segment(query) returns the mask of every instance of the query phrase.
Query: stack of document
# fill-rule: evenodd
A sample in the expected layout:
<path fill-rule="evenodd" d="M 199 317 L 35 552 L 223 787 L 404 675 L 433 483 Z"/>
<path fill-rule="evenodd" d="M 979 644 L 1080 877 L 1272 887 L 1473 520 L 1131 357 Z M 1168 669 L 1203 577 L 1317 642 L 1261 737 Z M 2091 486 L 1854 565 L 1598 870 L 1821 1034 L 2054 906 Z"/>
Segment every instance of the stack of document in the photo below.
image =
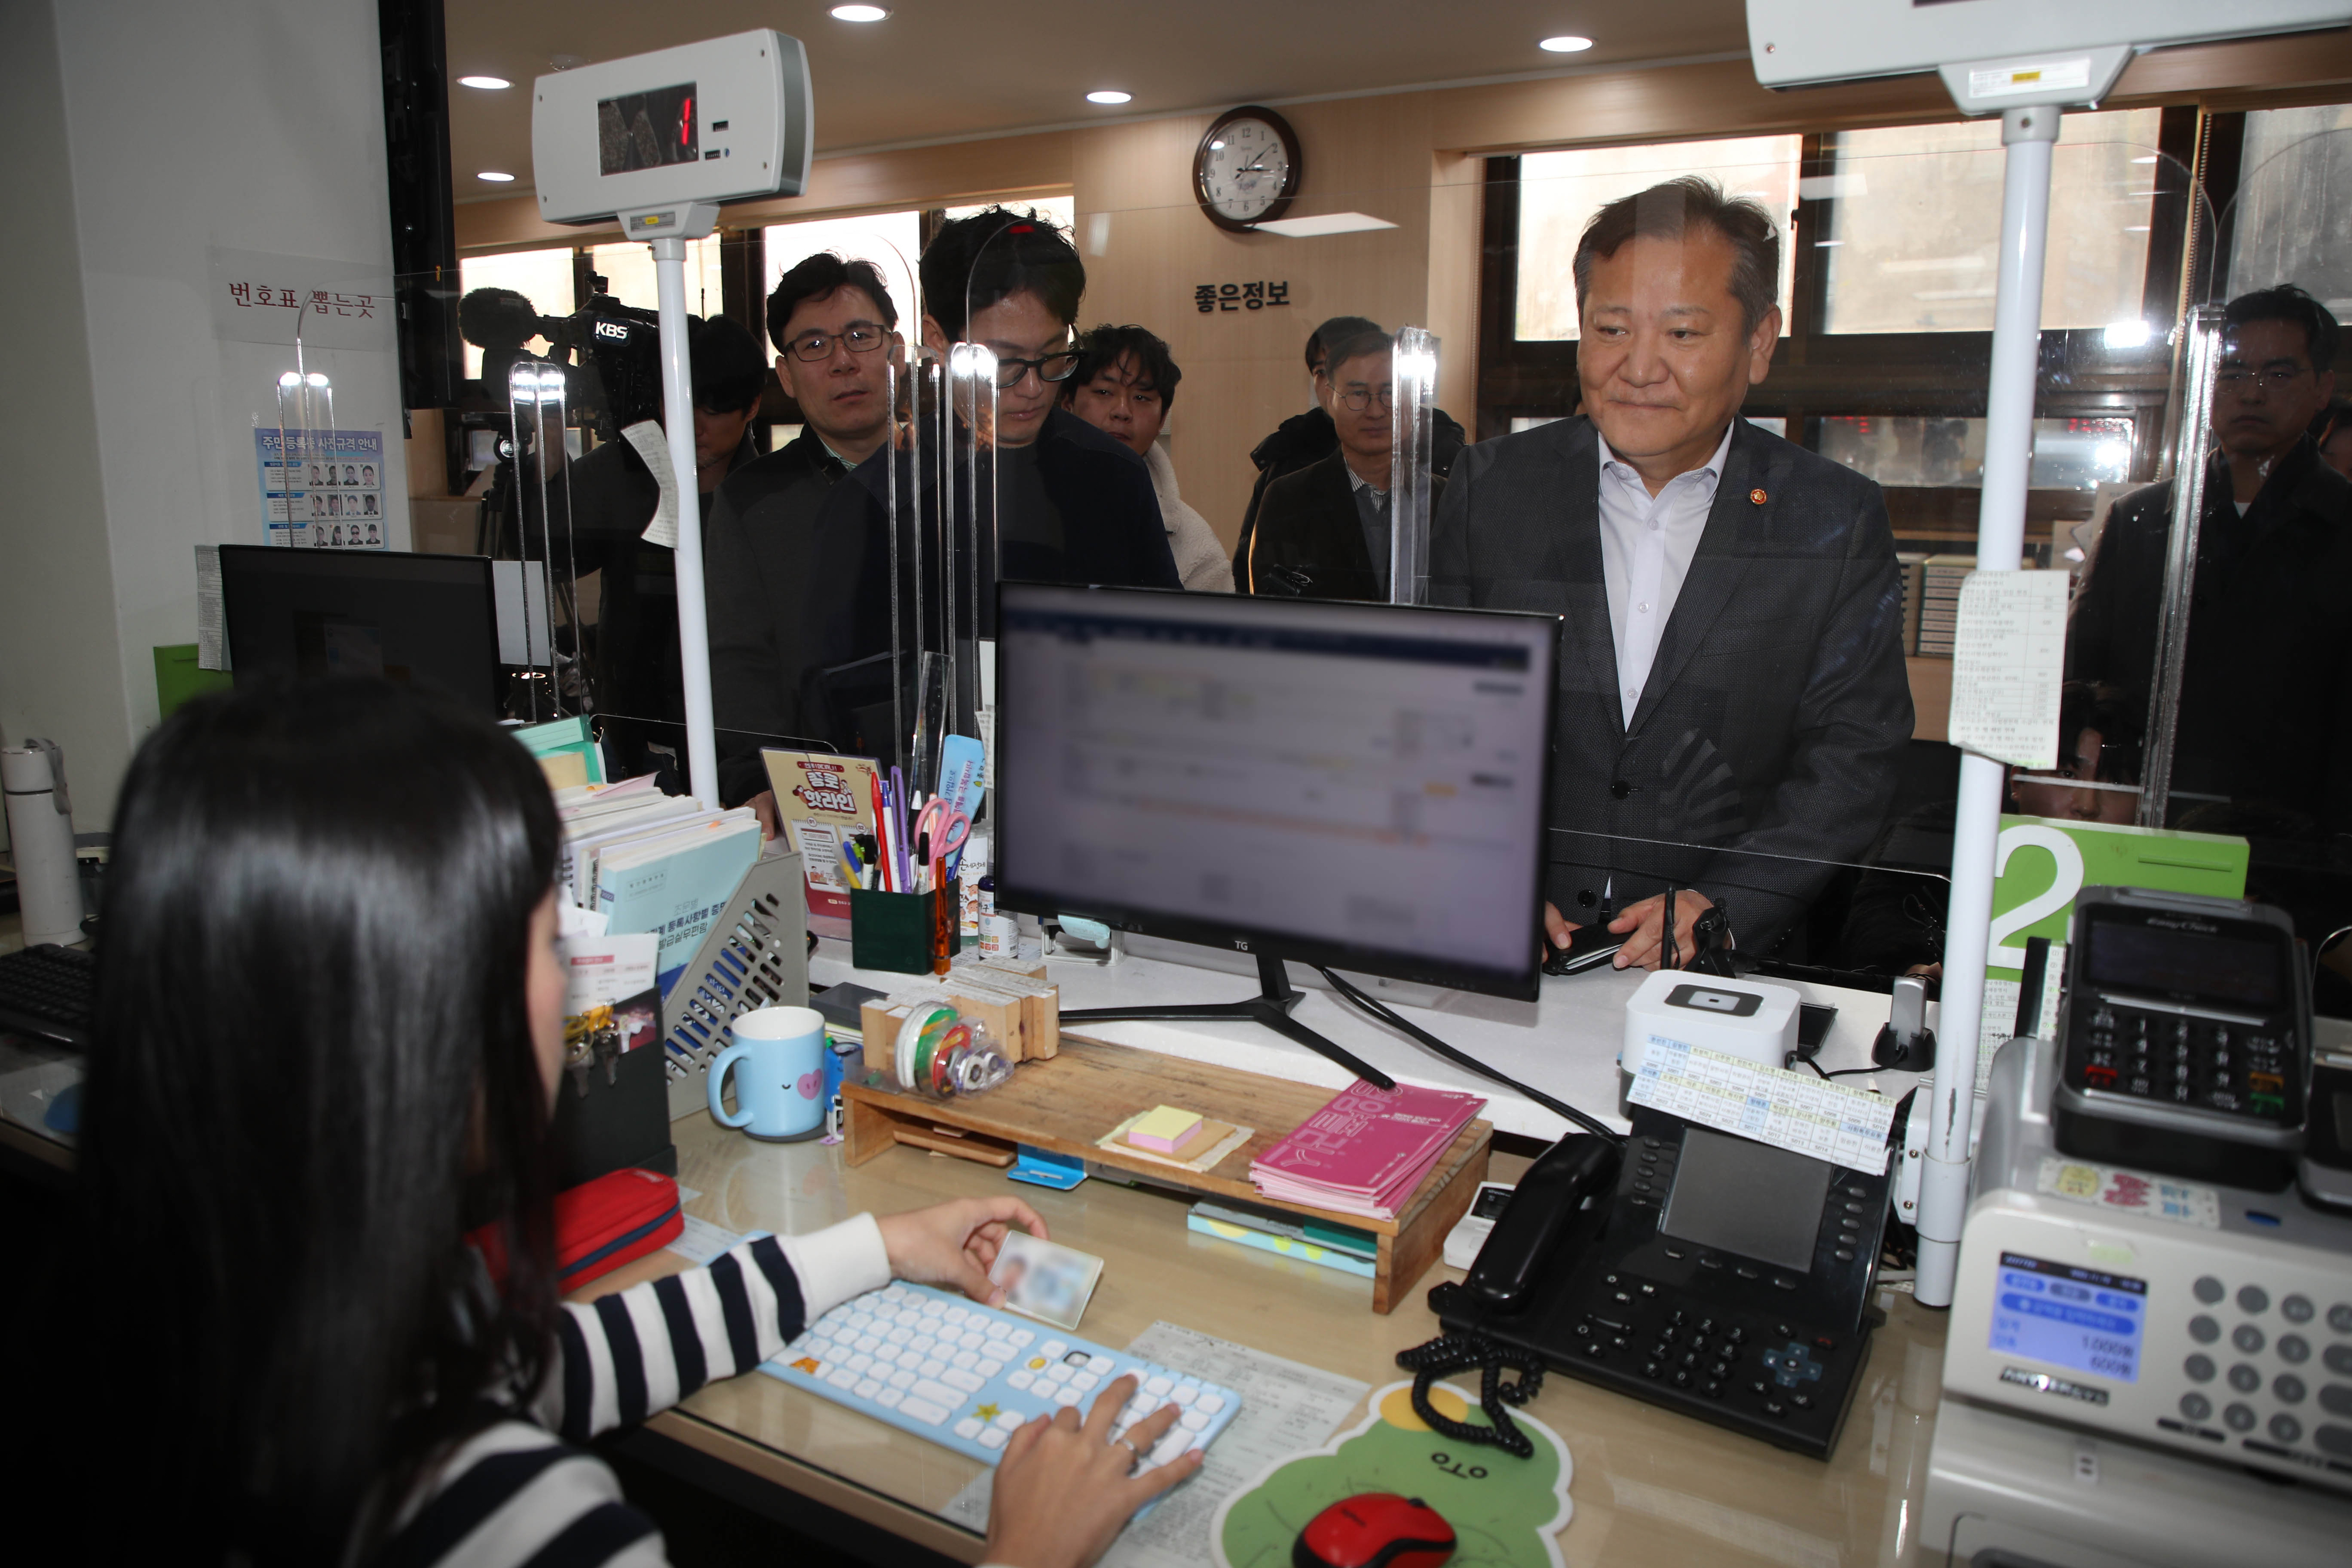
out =
<path fill-rule="evenodd" d="M 659 989 L 667 997 L 761 851 L 757 816 L 751 810 L 716 810 L 692 796 L 665 797 L 648 776 L 618 783 L 559 790 L 557 801 L 563 834 L 558 880 L 572 903 L 604 915 L 605 934 L 654 933 L 661 938 L 656 967 Z"/>
<path fill-rule="evenodd" d="M 1482 1097 L 1402 1084 L 1389 1092 L 1360 1081 L 1340 1093 L 1251 1166 L 1251 1178 L 1261 1196 L 1294 1204 L 1382 1219 L 1395 1218 L 1462 1129 L 1486 1103 Z"/>

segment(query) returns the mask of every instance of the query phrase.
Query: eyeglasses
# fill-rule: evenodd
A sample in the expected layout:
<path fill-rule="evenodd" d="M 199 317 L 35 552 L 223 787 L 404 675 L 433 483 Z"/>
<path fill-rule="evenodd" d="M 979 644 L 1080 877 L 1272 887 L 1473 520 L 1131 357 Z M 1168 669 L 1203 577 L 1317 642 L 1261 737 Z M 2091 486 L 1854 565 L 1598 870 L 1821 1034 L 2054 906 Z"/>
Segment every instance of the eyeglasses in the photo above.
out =
<path fill-rule="evenodd" d="M 838 334 L 811 332 L 792 342 L 790 348 L 793 356 L 803 362 L 820 363 L 833 358 L 836 344 L 846 348 L 850 353 L 859 355 L 871 353 L 883 346 L 889 335 L 885 329 L 870 323 L 857 322 L 850 325 Z"/>
<path fill-rule="evenodd" d="M 1057 383 L 1067 380 L 1076 371 L 1080 357 L 1075 350 L 1066 350 L 1037 359 L 1000 357 L 996 360 L 994 381 L 999 390 L 1009 390 L 1017 386 L 1033 369 L 1044 383 Z"/>
<path fill-rule="evenodd" d="M 1358 388 L 1340 393 L 1339 400 L 1349 410 L 1359 413 L 1367 411 L 1376 399 L 1381 408 L 1393 407 L 1393 392 L 1391 386 L 1383 386 L 1376 391 L 1365 388 Z"/>
<path fill-rule="evenodd" d="M 2305 367 L 2273 365 L 2258 370 L 2247 367 L 2223 367 L 2217 373 L 2220 385 L 2239 391 L 2258 379 L 2268 389 L 2284 389 L 2307 372 Z"/>

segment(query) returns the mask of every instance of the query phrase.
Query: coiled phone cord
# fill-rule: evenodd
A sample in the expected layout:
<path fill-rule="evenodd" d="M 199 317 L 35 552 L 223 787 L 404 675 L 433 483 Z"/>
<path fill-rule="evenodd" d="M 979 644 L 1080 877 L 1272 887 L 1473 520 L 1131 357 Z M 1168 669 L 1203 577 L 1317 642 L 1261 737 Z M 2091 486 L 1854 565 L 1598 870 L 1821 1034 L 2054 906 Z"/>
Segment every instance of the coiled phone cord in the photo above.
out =
<path fill-rule="evenodd" d="M 1545 1370 L 1540 1360 L 1506 1347 L 1475 1332 L 1445 1334 L 1397 1354 L 1398 1366 L 1415 1373 L 1411 1397 L 1413 1412 L 1434 1431 L 1459 1443 L 1496 1447 L 1521 1458 L 1532 1458 L 1533 1442 L 1512 1419 L 1508 1407 L 1525 1406 L 1539 1393 Z M 1434 1409 L 1428 1394 L 1437 1377 L 1475 1368 L 1481 1370 L 1481 1407 L 1492 1425 L 1481 1427 L 1452 1419 Z M 1518 1380 L 1507 1384 L 1501 1378 L 1505 1369 L 1518 1371 Z"/>

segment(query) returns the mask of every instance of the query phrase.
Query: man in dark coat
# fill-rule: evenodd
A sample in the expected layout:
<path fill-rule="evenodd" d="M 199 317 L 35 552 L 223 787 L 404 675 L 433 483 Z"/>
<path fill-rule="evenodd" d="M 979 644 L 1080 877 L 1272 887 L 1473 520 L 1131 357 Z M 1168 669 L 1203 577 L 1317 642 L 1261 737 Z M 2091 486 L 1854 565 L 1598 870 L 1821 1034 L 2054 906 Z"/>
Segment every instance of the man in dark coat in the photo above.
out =
<path fill-rule="evenodd" d="M 2332 397 L 2338 323 L 2315 299 L 2290 284 L 2242 296 L 2225 308 L 2225 343 L 2211 420 L 2218 444 L 2206 481 L 2171 779 L 2173 790 L 2225 799 L 2300 835 L 2352 831 L 2352 484 L 2323 463 L 2306 429 Z M 2155 670 L 2174 490 L 2169 483 L 2137 491 L 2116 502 L 2069 623 L 2068 675 L 2113 685 L 2145 710 Z"/>
<path fill-rule="evenodd" d="M 1286 419 L 1249 454 L 1257 475 L 1238 537 L 1234 560 L 1235 587 L 1242 591 L 1253 591 L 1245 572 L 1264 498 L 1272 483 L 1330 456 L 1339 447 L 1339 436 L 1330 408 L 1330 383 L 1328 372 L 1328 345 L 1366 332 L 1386 336 L 1377 323 L 1360 316 L 1340 316 L 1323 321 L 1309 337 L 1304 350 L 1317 406 Z M 1465 427 L 1442 410 L 1433 410 L 1433 474 L 1443 477 L 1465 443 Z"/>
<path fill-rule="evenodd" d="M 1346 600 L 1385 600 L 1389 595 L 1392 532 L 1390 486 L 1392 445 L 1393 350 L 1390 339 L 1374 329 L 1331 343 L 1328 379 L 1338 446 L 1329 455 L 1268 486 L 1247 560 L 1250 578 L 1257 593 Z"/>
<path fill-rule="evenodd" d="M 1748 386 L 1767 373 L 1780 331 L 1777 231 L 1761 208 L 1686 178 L 1603 207 L 1583 235 L 1574 260 L 1582 335 L 1577 362 L 1587 415 L 1469 446 L 1452 469 L 1433 532 L 1433 596 L 1442 601 L 1564 615 L 1554 747 L 1547 918 L 1549 939 L 1564 946 L 1577 925 L 1601 921 L 1627 938 L 1617 963 L 1654 967 L 1665 960 L 1663 894 L 1675 889 L 1675 956 L 1687 961 L 1696 916 L 1720 903 L 1742 950 L 1769 951 L 1843 862 L 1854 861 L 1882 829 L 1914 718 L 1900 641 L 1901 594 L 1890 527 L 1877 485 L 1737 417 Z"/>

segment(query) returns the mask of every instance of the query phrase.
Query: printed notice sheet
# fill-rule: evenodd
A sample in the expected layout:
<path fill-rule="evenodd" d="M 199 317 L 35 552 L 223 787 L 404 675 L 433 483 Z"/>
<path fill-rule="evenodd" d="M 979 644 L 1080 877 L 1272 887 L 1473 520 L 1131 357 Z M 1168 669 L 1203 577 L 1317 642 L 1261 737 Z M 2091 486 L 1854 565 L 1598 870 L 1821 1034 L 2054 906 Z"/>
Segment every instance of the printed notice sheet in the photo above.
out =
<path fill-rule="evenodd" d="M 1688 1120 L 1856 1170 L 1877 1175 L 1886 1169 L 1886 1139 L 1895 1101 L 1836 1082 L 1773 1069 L 1653 1034 L 1628 1099 L 1633 1103 L 1647 1105 Z"/>
<path fill-rule="evenodd" d="M 1959 597 L 1948 736 L 1951 744 L 2012 765 L 2046 769 L 2057 766 L 2058 725 L 2066 617 L 2073 577 L 2066 571 L 1972 572 L 1963 582 Z"/>
<path fill-rule="evenodd" d="M 1128 1354 L 1244 1393 L 1240 1413 L 1207 1452 L 1202 1470 L 1123 1531 L 1100 1561 L 1105 1568 L 1190 1568 L 1214 1563 L 1210 1533 L 1222 1503 L 1281 1459 L 1323 1446 L 1370 1390 L 1364 1383 L 1159 1321 L 1127 1345 Z M 993 1469 L 981 1474 L 941 1510 L 950 1519 L 977 1531 L 984 1531 L 992 1495 Z"/>

